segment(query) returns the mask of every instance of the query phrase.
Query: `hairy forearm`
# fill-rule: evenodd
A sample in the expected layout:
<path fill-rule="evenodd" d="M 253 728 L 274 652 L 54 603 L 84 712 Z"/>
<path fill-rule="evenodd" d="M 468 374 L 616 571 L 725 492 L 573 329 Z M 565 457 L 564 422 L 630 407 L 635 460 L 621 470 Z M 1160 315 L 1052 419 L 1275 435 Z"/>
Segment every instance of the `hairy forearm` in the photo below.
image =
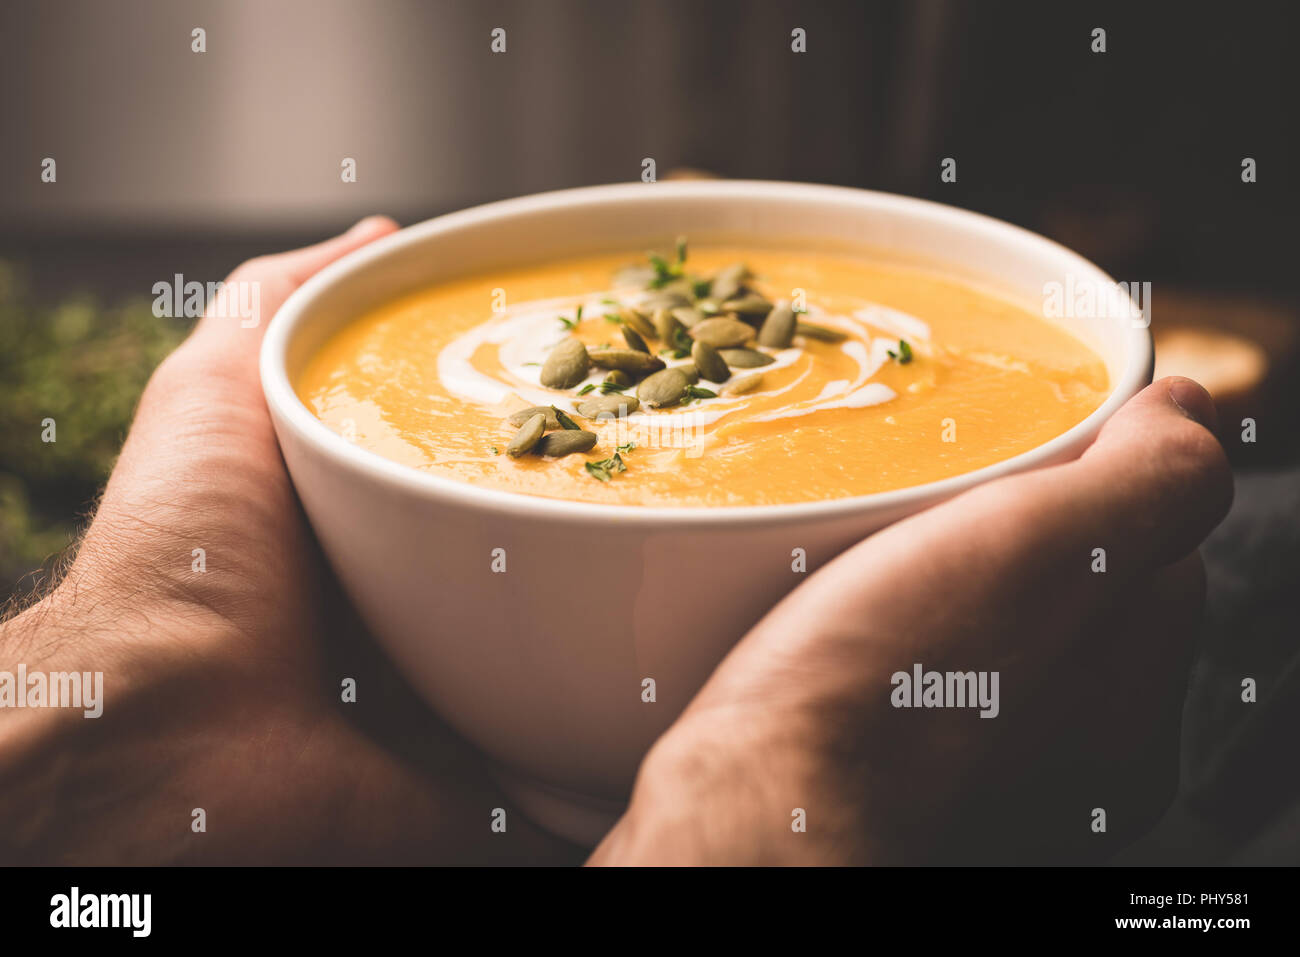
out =
<path fill-rule="evenodd" d="M 120 825 L 166 793 L 166 777 L 190 762 L 199 743 L 179 748 L 161 698 L 152 692 L 201 644 L 196 611 L 138 599 L 126 603 L 118 592 L 76 576 L 75 570 L 53 593 L 0 626 L 0 861 L 11 863 L 122 863 L 158 850 L 145 835 Z M 130 639 L 145 634 L 170 636 L 171 655 L 145 662 L 130 653 Z M 146 774 L 123 774 L 122 769 L 141 765 L 132 755 L 147 753 Z"/>
<path fill-rule="evenodd" d="M 53 655 L 76 640 L 63 626 L 55 598 L 50 596 L 0 625 L 0 727 L 0 861 L 13 864 L 31 860 L 34 849 L 44 844 L 61 788 L 60 779 L 66 772 L 65 743 L 76 734 L 75 722 L 87 720 L 81 711 L 49 706 L 48 675 L 63 668 L 51 665 Z M 39 693 L 31 686 L 43 683 L 47 686 Z"/>

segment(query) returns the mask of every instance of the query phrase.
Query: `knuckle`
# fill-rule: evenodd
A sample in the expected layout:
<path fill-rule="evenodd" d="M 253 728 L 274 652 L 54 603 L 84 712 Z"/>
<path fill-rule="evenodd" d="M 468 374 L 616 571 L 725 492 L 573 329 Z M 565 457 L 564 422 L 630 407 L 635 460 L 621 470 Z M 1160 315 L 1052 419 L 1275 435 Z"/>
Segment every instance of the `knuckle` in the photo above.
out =
<path fill-rule="evenodd" d="M 169 393 L 193 376 L 193 364 L 189 357 L 189 352 L 184 342 L 162 360 L 152 373 L 146 387 L 146 397 L 152 393 Z"/>

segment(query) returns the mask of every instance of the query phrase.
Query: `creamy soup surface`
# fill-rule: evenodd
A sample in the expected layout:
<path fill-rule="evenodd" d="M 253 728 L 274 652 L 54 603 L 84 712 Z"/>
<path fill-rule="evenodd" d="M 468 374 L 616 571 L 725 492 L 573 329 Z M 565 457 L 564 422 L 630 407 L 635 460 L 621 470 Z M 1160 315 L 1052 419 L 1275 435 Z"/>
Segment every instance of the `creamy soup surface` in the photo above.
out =
<path fill-rule="evenodd" d="M 487 488 L 590 503 L 706 507 L 808 502 L 898 489 L 964 473 L 1035 448 L 1076 424 L 1101 405 L 1110 387 L 1103 361 L 1077 338 L 1005 300 L 943 275 L 837 254 L 775 249 L 699 247 L 648 284 L 645 272 L 624 268 L 645 258 L 626 252 L 474 277 L 438 285 L 357 317 L 319 349 L 295 384 L 300 397 L 327 426 L 365 448 L 414 469 Z M 765 318 L 731 313 L 709 297 L 708 279 L 741 262 L 749 268 L 741 290 L 729 302 L 759 297 L 795 311 L 799 326 L 787 348 L 741 345 L 763 365 L 732 368 L 725 382 L 700 376 L 680 401 L 654 409 L 644 401 L 630 414 L 587 418 L 576 410 L 589 399 L 638 395 L 637 372 L 623 392 L 601 390 L 611 369 L 593 365 L 582 380 L 562 390 L 541 385 L 543 364 L 556 345 L 576 336 L 596 361 L 604 348 L 627 350 L 622 309 L 631 308 L 650 320 L 682 301 L 696 324 L 668 340 L 643 336 L 648 351 L 668 367 L 697 368 L 688 351 L 701 316 L 748 322 L 757 335 Z M 557 457 L 538 454 L 547 441 L 518 456 L 506 452 L 519 431 L 510 414 L 535 406 L 553 406 L 567 414 L 573 427 L 596 434 L 594 448 Z"/>

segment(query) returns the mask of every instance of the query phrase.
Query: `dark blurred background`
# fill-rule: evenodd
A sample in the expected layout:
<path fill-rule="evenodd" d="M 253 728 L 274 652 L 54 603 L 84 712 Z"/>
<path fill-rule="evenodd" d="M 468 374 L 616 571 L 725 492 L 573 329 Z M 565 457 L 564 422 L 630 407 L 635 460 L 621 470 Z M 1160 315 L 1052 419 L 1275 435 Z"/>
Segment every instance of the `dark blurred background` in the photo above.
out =
<path fill-rule="evenodd" d="M 52 0 L 0 8 L 0 373 L 0 592 L 62 547 L 109 466 L 147 371 L 185 333 L 186 321 L 153 318 L 151 286 L 178 273 L 202 281 L 219 279 L 243 258 L 317 239 L 375 211 L 407 223 L 468 205 L 542 190 L 639 178 L 643 156 L 655 158 L 660 177 L 689 169 L 727 177 L 791 179 L 869 187 L 932 198 L 1019 223 L 1074 247 L 1122 280 L 1152 281 L 1156 329 L 1205 324 L 1259 346 L 1270 366 L 1246 397 L 1291 416 L 1286 372 L 1294 347 L 1293 230 L 1297 215 L 1294 17 L 1287 5 L 1192 6 L 957 2 L 700 2 L 696 0 L 509 0 L 505 2 Z M 1283 461 L 1293 452 L 1272 420 L 1256 447 L 1233 450 L 1238 458 Z M 46 415 L 60 423 L 57 448 L 36 444 Z M 357 160 L 358 182 L 340 182 L 342 158 Z M 957 159 L 957 182 L 940 182 L 942 158 Z M 494 27 L 507 30 L 505 54 L 489 51 Z M 43 158 L 57 160 L 57 183 L 41 182 Z M 1258 182 L 1242 183 L 1241 161 L 1258 162 Z M 791 52 L 793 28 L 806 30 L 807 53 Z M 193 28 L 206 30 L 206 53 L 191 52 Z M 1092 52 L 1095 27 L 1106 29 L 1106 53 Z"/>
<path fill-rule="evenodd" d="M 977 3 L 954 0 L 801 3 L 682 0 L 449 0 L 433 2 L 315 0 L 49 0 L 0 6 L 0 594 L 38 588 L 107 474 L 149 371 L 186 332 L 188 321 L 153 317 L 151 286 L 174 276 L 217 281 L 242 259 L 319 239 L 374 211 L 409 222 L 472 204 L 549 189 L 639 178 L 643 156 L 665 174 L 773 178 L 860 186 L 922 196 L 1011 220 L 1075 248 L 1121 280 L 1151 282 L 1158 371 L 1190 373 L 1211 387 L 1223 413 L 1222 438 L 1237 469 L 1237 505 L 1205 549 L 1210 581 L 1209 615 L 1187 701 L 1181 797 L 1162 826 L 1128 852 L 1134 862 L 1300 861 L 1300 800 L 1291 759 L 1300 707 L 1300 664 L 1294 640 L 1300 605 L 1300 484 L 1296 374 L 1297 67 L 1294 4 Z M 1238 696 L 1242 674 L 1260 679 L 1260 703 L 1243 709 Z M 39 442 L 44 417 L 57 419 L 58 443 Z M 492 28 L 506 28 L 506 53 L 489 52 Z M 357 160 L 358 182 L 340 182 L 342 158 Z M 1242 443 L 1239 422 L 1257 419 L 1258 442 Z M 957 160 L 957 182 L 940 182 L 942 158 Z M 41 183 L 43 158 L 57 160 L 57 183 Z M 791 53 L 791 30 L 806 30 L 807 53 Z M 1257 183 L 1242 182 L 1243 158 L 1257 161 Z M 191 52 L 193 28 L 206 30 L 206 53 Z M 1091 51 L 1096 27 L 1106 30 L 1106 53 Z"/>

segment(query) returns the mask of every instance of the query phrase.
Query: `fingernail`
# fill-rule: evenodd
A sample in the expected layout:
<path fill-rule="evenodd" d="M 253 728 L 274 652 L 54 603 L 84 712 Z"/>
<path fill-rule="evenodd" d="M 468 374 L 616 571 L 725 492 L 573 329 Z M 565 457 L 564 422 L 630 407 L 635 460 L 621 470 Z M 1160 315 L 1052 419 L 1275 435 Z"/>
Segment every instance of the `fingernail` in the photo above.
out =
<path fill-rule="evenodd" d="M 1200 385 L 1191 379 L 1183 378 L 1175 378 L 1170 384 L 1168 392 L 1171 399 L 1185 416 L 1213 431 L 1217 422 L 1217 415 L 1214 403 L 1209 393 Z"/>

